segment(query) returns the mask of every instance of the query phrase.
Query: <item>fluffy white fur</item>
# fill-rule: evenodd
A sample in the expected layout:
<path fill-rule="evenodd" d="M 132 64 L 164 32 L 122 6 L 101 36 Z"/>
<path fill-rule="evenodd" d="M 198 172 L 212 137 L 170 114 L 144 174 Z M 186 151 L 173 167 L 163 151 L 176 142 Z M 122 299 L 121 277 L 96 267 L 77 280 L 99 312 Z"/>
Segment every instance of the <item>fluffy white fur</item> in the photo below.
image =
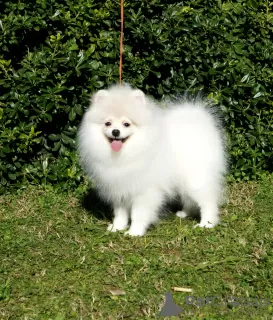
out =
<path fill-rule="evenodd" d="M 183 218 L 190 214 L 194 207 L 199 207 L 201 215 L 200 227 L 214 227 L 219 221 L 219 205 L 222 192 L 223 176 L 226 170 L 226 160 L 223 139 L 217 119 L 206 105 L 201 102 L 186 102 L 174 105 L 170 105 L 168 109 L 161 109 L 140 90 L 134 90 L 128 86 L 115 86 L 107 90 L 101 90 L 94 95 L 90 106 L 83 117 L 78 136 L 78 147 L 82 165 L 87 175 L 95 181 L 100 195 L 106 201 L 112 204 L 114 211 L 114 219 L 108 230 L 114 231 L 126 229 L 131 219 L 130 229 L 127 233 L 132 236 L 140 236 L 144 235 L 148 227 L 157 221 L 159 209 L 167 198 L 171 198 L 178 194 L 184 203 L 183 210 L 177 213 L 179 217 Z M 111 147 L 114 129 L 119 130 L 121 139 L 127 138 L 118 152 L 114 152 Z M 125 123 L 130 123 L 126 128 Z"/>

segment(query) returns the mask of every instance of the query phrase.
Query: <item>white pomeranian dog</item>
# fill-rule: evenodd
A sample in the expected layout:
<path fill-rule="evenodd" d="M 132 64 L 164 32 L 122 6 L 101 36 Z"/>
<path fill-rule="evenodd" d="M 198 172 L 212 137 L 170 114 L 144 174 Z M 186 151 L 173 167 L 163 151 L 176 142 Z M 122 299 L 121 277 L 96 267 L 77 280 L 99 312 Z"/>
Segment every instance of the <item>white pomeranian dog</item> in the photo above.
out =
<path fill-rule="evenodd" d="M 158 107 L 155 102 L 146 96 L 142 91 L 133 89 L 127 85 L 111 87 L 107 90 L 99 90 L 92 98 L 91 104 L 84 116 L 78 132 L 78 148 L 82 165 L 88 177 L 94 181 L 101 197 L 113 206 L 114 214 L 113 224 L 108 227 L 108 231 L 125 230 L 130 225 L 127 235 L 140 236 L 144 235 L 149 226 L 153 224 L 158 220 L 160 208 L 165 201 L 179 196 L 183 204 L 183 211 L 177 212 L 177 216 L 184 218 L 192 213 L 196 207 L 200 212 L 201 219 L 198 227 L 214 227 L 219 221 L 219 207 L 223 186 L 223 177 L 226 171 L 226 158 L 222 130 L 217 119 L 209 106 L 201 102 L 185 102 L 171 105 L 166 109 Z"/>

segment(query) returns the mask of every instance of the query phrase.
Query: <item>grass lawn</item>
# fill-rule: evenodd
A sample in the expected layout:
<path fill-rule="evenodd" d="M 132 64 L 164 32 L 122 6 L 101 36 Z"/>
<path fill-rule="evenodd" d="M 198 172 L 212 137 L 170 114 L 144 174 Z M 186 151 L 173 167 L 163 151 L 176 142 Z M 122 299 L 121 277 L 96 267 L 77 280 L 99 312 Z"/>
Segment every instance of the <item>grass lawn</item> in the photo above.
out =
<path fill-rule="evenodd" d="M 165 319 L 158 316 L 164 303 L 165 292 L 171 292 L 174 302 L 183 309 L 179 319 L 269 319 L 273 318 L 273 177 L 258 183 L 241 183 L 230 186 L 228 203 L 222 210 L 222 224 L 213 229 L 193 229 L 196 221 L 179 219 L 172 215 L 150 231 L 143 238 L 132 238 L 120 233 L 110 233 L 105 231 L 109 220 L 102 214 L 110 212 L 91 195 L 87 202 L 80 193 L 63 194 L 48 187 L 31 187 L 15 195 L 0 196 L 0 319 L 50 319 L 54 320 L 73 319 Z M 191 293 L 172 291 L 173 286 L 193 289 Z M 205 297 L 215 297 L 214 302 L 205 304 Z M 194 296 L 191 301 L 196 303 L 189 304 L 189 295 Z M 178 319 L 177 317 L 169 317 L 166 319 Z M 233 304 L 231 296 L 236 300 Z"/>

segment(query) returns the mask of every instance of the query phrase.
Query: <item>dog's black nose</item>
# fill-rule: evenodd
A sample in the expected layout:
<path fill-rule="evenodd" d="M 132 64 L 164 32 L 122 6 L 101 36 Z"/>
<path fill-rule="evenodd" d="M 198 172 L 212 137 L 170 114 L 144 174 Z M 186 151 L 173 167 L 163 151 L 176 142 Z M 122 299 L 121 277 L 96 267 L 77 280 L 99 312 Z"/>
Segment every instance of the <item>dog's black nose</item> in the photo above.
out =
<path fill-rule="evenodd" d="M 112 135 L 115 137 L 119 137 L 120 133 L 120 130 L 116 129 L 112 130 Z"/>

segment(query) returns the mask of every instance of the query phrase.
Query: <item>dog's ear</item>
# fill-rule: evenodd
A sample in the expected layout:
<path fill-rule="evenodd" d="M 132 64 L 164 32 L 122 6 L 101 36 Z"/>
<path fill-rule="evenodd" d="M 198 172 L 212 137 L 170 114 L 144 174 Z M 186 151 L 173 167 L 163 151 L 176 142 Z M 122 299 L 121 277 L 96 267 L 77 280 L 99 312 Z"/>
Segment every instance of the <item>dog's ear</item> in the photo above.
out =
<path fill-rule="evenodd" d="M 107 90 L 99 90 L 93 97 L 93 99 L 92 97 L 94 103 L 98 103 L 103 101 L 109 94 Z"/>
<path fill-rule="evenodd" d="M 146 103 L 146 100 L 145 95 L 141 90 L 137 89 L 138 90 L 133 90 L 133 93 L 132 91 L 131 95 L 134 99 L 137 102 L 143 105 L 147 104 Z"/>

